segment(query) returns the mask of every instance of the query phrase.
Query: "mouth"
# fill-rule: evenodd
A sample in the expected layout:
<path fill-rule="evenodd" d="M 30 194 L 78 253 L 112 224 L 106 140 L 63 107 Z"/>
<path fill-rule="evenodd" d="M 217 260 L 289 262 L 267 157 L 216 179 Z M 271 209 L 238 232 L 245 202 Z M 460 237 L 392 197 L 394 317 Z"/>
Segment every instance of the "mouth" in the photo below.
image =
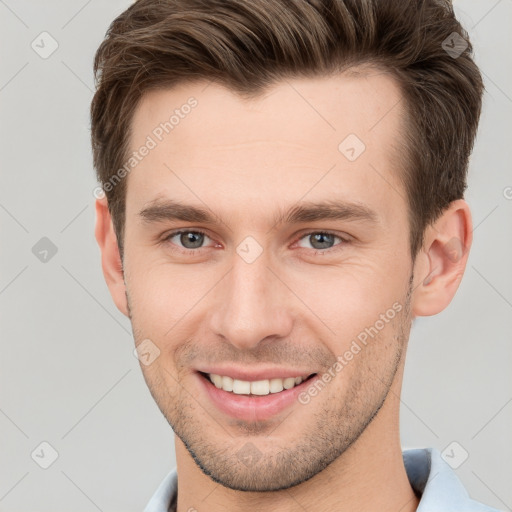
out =
<path fill-rule="evenodd" d="M 294 377 L 275 377 L 267 379 L 251 380 L 243 380 L 224 375 L 203 372 L 198 370 L 196 373 L 200 381 L 201 387 L 210 401 L 221 412 L 233 418 L 250 422 L 256 422 L 268 420 L 295 404 L 300 405 L 297 396 L 307 388 L 318 373 L 298 375 Z"/>

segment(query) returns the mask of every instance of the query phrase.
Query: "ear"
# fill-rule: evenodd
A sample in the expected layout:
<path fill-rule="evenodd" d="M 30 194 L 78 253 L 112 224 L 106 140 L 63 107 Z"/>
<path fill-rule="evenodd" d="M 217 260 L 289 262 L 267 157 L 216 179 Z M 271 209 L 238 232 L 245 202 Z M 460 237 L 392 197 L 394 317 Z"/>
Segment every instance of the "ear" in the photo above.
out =
<path fill-rule="evenodd" d="M 106 196 L 96 200 L 96 217 L 95 236 L 101 252 L 102 267 L 105 280 L 115 304 L 122 313 L 129 317 L 124 278 L 124 274 L 117 240 L 108 206 Z"/>
<path fill-rule="evenodd" d="M 416 276 L 411 304 L 413 316 L 427 316 L 434 315 L 444 310 L 450 303 L 458 288 L 464 273 L 472 241 L 472 223 L 470 210 L 468 204 L 462 199 L 453 202 L 436 222 L 426 229 L 423 246 L 417 256 L 414 266 L 414 275 Z"/>

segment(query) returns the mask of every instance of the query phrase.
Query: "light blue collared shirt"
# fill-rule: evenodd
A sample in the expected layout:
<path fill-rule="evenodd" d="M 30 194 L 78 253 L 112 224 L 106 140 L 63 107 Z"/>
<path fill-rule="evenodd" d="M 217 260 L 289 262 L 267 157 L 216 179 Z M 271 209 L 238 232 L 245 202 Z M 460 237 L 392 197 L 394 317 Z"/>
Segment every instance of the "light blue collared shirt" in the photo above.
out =
<path fill-rule="evenodd" d="M 412 488 L 421 496 L 417 512 L 499 512 L 498 510 L 471 499 L 460 481 L 451 468 L 443 459 L 439 451 L 433 447 L 425 449 L 415 449 L 403 451 L 404 465 Z M 177 472 L 174 468 L 163 480 L 143 512 L 176 512 L 177 494 Z"/>

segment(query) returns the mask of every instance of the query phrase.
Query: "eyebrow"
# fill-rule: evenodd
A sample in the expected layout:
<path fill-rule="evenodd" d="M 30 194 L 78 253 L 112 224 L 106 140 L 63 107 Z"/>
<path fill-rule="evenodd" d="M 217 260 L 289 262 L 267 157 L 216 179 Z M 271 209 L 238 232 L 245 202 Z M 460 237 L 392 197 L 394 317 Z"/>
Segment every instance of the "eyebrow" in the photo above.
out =
<path fill-rule="evenodd" d="M 358 202 L 346 201 L 328 200 L 319 202 L 302 202 L 286 211 L 279 210 L 274 219 L 273 226 L 284 224 L 295 224 L 327 220 L 347 220 L 362 221 L 372 224 L 379 224 L 379 215 L 367 205 Z M 218 221 L 208 208 L 184 204 L 170 199 L 152 201 L 139 212 L 139 217 L 146 223 L 155 223 L 175 220 L 193 223 L 214 224 Z"/>

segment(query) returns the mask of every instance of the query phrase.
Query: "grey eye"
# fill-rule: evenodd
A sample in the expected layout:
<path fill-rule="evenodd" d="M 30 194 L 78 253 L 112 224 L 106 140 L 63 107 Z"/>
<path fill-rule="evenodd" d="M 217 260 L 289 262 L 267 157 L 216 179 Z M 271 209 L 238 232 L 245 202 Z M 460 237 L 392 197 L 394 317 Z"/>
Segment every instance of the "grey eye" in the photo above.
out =
<path fill-rule="evenodd" d="M 205 236 L 203 233 L 192 231 L 186 231 L 174 234 L 171 238 L 179 237 L 179 244 L 187 249 L 194 249 L 201 248 L 204 242 Z"/>
<path fill-rule="evenodd" d="M 341 239 L 337 236 L 332 234 L 321 232 L 314 233 L 310 233 L 304 236 L 302 240 L 309 240 L 311 247 L 306 247 L 319 250 L 324 249 L 331 249 L 334 245 L 335 239 Z"/>

